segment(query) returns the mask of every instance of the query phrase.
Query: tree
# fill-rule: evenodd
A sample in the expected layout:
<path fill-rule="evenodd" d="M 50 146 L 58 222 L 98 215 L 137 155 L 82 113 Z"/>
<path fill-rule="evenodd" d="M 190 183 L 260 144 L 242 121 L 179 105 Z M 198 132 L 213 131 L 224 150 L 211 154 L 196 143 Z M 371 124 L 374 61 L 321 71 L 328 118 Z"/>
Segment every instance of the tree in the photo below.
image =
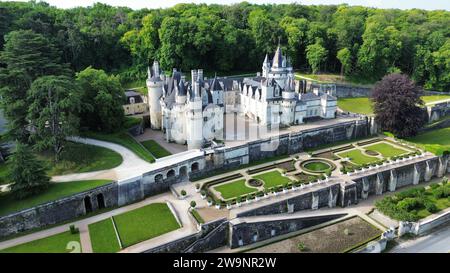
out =
<path fill-rule="evenodd" d="M 4 110 L 5 117 L 8 119 L 8 125 L 9 133 L 12 138 L 24 142 L 28 141 L 29 134 L 26 128 L 28 124 L 26 117 L 29 105 L 26 99 L 28 96 L 28 90 L 34 80 L 43 75 L 59 75 L 68 73 L 67 65 L 61 64 L 60 57 L 60 53 L 50 41 L 40 34 L 37 34 L 30 30 L 11 31 L 5 38 L 6 42 L 3 50 L 0 54 L 0 95 L 2 96 L 1 105 Z"/>
<path fill-rule="evenodd" d="M 43 191 L 48 187 L 50 179 L 47 175 L 42 163 L 37 158 L 30 148 L 25 144 L 17 143 L 15 152 L 11 156 L 9 160 L 11 166 L 10 179 L 13 183 L 11 186 L 11 191 L 17 199 L 22 199 L 37 194 Z"/>
<path fill-rule="evenodd" d="M 412 80 L 405 75 L 401 74 L 391 74 L 386 76 L 379 82 L 375 85 L 372 91 L 372 98 L 374 105 L 375 120 L 380 125 L 382 129 L 391 132 L 400 138 L 416 135 L 419 130 L 426 122 L 424 110 L 420 107 L 424 105 L 421 96 L 422 93 Z"/>
<path fill-rule="evenodd" d="M 79 123 L 78 115 L 81 102 L 79 89 L 72 79 L 65 76 L 43 76 L 34 81 L 30 89 L 29 96 L 30 107 L 27 118 L 29 119 L 34 132 L 31 134 L 31 138 L 36 141 L 37 149 L 42 150 L 52 148 L 54 155 L 55 162 L 59 160 L 59 157 L 64 148 L 67 137 L 73 135 L 78 131 Z"/>
<path fill-rule="evenodd" d="M 337 52 L 337 57 L 338 59 L 341 63 L 341 76 L 350 72 L 352 60 L 351 59 L 351 53 L 349 49 L 347 48 L 343 48 Z"/>
<path fill-rule="evenodd" d="M 124 112 L 122 106 L 126 99 L 118 77 L 114 76 L 108 76 L 103 70 L 99 70 L 89 67 L 76 74 L 76 80 L 81 89 L 81 99 L 83 107 L 82 107 L 80 116 L 81 120 L 81 126 L 84 126 L 92 130 L 100 131 L 113 132 L 121 129 L 124 119 Z"/>
<path fill-rule="evenodd" d="M 308 62 L 312 69 L 313 74 L 317 73 L 320 69 L 321 64 L 325 62 L 328 51 L 319 43 L 314 43 L 316 44 L 308 45 L 306 49 Z"/>

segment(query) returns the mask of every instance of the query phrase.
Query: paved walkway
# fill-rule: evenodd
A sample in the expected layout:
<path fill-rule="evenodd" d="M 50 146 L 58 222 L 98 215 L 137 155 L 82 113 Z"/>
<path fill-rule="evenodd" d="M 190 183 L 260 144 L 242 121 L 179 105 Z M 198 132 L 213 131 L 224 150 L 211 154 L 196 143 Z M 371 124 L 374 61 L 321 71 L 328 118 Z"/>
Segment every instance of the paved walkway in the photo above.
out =
<path fill-rule="evenodd" d="M 401 243 L 389 251 L 391 253 L 450 253 L 450 224 L 447 224 L 438 229 L 431 233 L 425 236 L 420 237 L 416 239 L 411 239 Z"/>
<path fill-rule="evenodd" d="M 138 156 L 128 149 L 122 146 L 117 144 L 93 139 L 77 137 L 72 137 L 68 139 L 75 142 L 103 147 L 114 151 L 118 153 L 122 156 L 123 162 L 118 166 L 112 169 L 99 171 L 71 174 L 58 176 L 54 176 L 51 181 L 58 182 L 64 182 L 81 180 L 98 179 L 103 179 L 120 180 L 128 178 L 136 175 L 140 169 L 145 169 L 149 168 L 151 164 L 138 157 Z"/>
<path fill-rule="evenodd" d="M 0 249 L 8 248 L 17 245 L 29 242 L 64 232 L 69 230 L 69 226 L 73 224 L 79 228 L 82 248 L 84 253 L 88 253 L 92 251 L 88 229 L 88 225 L 111 217 L 112 216 L 136 209 L 152 203 L 163 202 L 169 201 L 173 206 L 182 223 L 183 227 L 182 228 L 166 234 L 125 249 L 122 252 L 133 252 L 151 248 L 160 244 L 166 243 L 175 239 L 189 235 L 196 231 L 196 226 L 190 221 L 186 212 L 189 206 L 188 202 L 184 200 L 177 200 L 170 192 L 150 197 L 142 201 L 107 212 L 84 219 L 37 232 L 9 240 L 0 242 Z"/>

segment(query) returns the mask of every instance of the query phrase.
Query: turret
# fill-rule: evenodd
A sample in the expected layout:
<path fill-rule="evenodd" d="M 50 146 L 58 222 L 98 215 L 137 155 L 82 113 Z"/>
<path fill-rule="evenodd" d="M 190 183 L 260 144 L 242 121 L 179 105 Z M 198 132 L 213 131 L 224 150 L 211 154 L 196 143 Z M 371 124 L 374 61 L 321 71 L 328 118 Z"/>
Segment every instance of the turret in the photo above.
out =
<path fill-rule="evenodd" d="M 189 100 L 188 109 L 186 113 L 187 117 L 187 141 L 188 149 L 198 149 L 202 147 L 203 143 L 203 121 L 202 100 L 199 81 L 193 70 L 192 72 L 192 78 L 197 80 L 192 82 L 193 86 Z"/>
<path fill-rule="evenodd" d="M 268 56 L 268 54 L 266 54 L 265 57 L 262 68 L 262 72 L 263 72 L 262 76 L 267 78 L 269 70 L 270 70 L 270 64 Z"/>
<path fill-rule="evenodd" d="M 156 61 L 154 61 L 151 69 L 148 67 L 148 77 L 146 82 L 148 90 L 148 97 L 150 116 L 150 124 L 152 129 L 161 129 L 161 117 L 162 115 L 161 110 L 160 99 L 162 95 L 163 89 L 163 81 L 161 80 L 160 73 L 159 63 Z"/>

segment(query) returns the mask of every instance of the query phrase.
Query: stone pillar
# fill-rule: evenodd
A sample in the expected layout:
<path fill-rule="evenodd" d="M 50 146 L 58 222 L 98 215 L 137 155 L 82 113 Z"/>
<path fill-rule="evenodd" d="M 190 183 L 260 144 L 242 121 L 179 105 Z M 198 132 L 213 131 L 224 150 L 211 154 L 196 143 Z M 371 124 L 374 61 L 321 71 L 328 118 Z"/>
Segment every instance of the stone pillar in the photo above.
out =
<path fill-rule="evenodd" d="M 447 156 L 446 158 L 442 157 L 439 157 L 438 165 L 437 176 L 439 177 L 443 177 L 447 170 L 448 160 Z"/>
<path fill-rule="evenodd" d="M 331 186 L 329 189 L 329 195 L 328 204 L 329 208 L 331 208 L 336 207 L 337 199 L 337 194 L 335 195 L 333 194 L 333 190 Z"/>
<path fill-rule="evenodd" d="M 384 185 L 383 180 L 382 173 L 378 173 L 377 175 L 376 184 L 376 195 L 381 195 L 383 193 L 383 189 Z"/>
<path fill-rule="evenodd" d="M 367 177 L 363 177 L 365 178 L 362 178 L 362 187 L 361 198 L 365 200 L 366 199 L 368 198 L 369 192 L 369 182 Z"/>
<path fill-rule="evenodd" d="M 419 183 L 420 177 L 420 173 L 418 164 L 414 164 L 414 168 L 413 172 L 414 170 L 413 179 L 413 184 L 416 185 Z"/>
<path fill-rule="evenodd" d="M 316 192 L 312 192 L 312 202 L 311 209 L 314 210 L 318 209 L 319 201 L 319 194 Z"/>
<path fill-rule="evenodd" d="M 392 169 L 390 172 L 390 176 L 388 188 L 390 192 L 392 192 L 396 190 L 397 180 L 397 173 L 395 169 Z"/>
<path fill-rule="evenodd" d="M 424 178 L 425 182 L 427 182 L 431 180 L 432 174 L 432 168 L 430 162 L 430 160 L 427 160 L 426 163 L 426 168 Z"/>

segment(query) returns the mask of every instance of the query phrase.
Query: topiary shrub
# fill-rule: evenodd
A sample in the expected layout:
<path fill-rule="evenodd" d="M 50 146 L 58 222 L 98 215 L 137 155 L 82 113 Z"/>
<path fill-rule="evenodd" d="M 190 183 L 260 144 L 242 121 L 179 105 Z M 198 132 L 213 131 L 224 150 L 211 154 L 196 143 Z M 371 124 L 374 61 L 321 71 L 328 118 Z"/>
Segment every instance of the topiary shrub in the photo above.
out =
<path fill-rule="evenodd" d="M 191 207 L 194 208 L 195 208 L 197 204 L 196 203 L 195 201 L 191 201 L 190 204 Z"/>

